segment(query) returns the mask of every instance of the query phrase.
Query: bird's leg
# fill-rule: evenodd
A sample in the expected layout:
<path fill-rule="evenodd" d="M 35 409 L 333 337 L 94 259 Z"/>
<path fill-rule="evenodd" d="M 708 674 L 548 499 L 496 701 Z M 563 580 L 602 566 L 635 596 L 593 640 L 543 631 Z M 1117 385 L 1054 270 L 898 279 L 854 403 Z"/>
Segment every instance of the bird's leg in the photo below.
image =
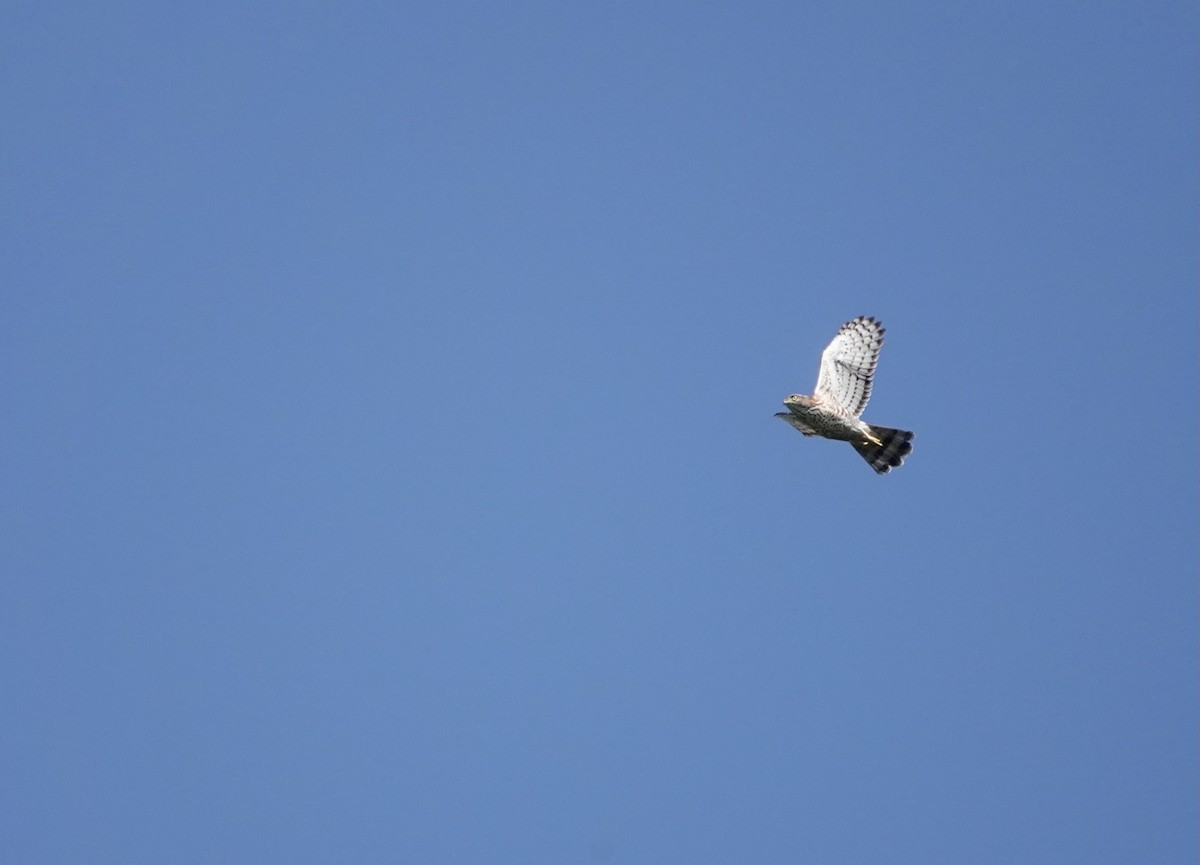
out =
<path fill-rule="evenodd" d="M 868 433 L 866 435 L 867 443 L 873 444 L 879 447 L 883 447 L 883 442 L 879 439 Z"/>

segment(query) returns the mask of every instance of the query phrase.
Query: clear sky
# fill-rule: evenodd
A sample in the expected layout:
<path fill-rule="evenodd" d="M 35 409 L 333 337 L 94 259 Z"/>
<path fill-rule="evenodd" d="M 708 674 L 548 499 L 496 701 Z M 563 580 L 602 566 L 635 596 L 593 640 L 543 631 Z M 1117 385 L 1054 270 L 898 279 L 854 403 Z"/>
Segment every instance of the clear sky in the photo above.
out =
<path fill-rule="evenodd" d="M 0 861 L 25 865 L 688 863 L 1191 865 L 1200 857 L 1200 626 L 1197 540 L 1200 14 L 1194 2 L 833 2 L 153 3 L 9 2 L 0 31 L 0 364 Z M 879 477 L 845 444 L 806 439 L 772 416 L 788 393 L 812 391 L 821 349 L 847 318 L 876 315 L 889 329 L 867 420 L 917 431 L 905 466 Z"/>

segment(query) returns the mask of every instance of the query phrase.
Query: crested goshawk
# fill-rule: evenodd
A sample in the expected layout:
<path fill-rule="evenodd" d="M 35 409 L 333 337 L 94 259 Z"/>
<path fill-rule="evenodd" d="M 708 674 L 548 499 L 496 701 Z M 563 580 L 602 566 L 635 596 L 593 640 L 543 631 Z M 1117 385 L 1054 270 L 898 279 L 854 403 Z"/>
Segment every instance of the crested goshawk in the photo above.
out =
<path fill-rule="evenodd" d="M 783 399 L 788 411 L 775 414 L 807 436 L 817 436 L 849 442 L 877 473 L 884 474 L 901 465 L 912 449 L 913 432 L 869 424 L 859 418 L 871 395 L 873 376 L 883 342 L 884 327 L 872 317 L 859 316 L 843 325 L 822 355 L 818 381 L 813 396 L 794 394 Z"/>

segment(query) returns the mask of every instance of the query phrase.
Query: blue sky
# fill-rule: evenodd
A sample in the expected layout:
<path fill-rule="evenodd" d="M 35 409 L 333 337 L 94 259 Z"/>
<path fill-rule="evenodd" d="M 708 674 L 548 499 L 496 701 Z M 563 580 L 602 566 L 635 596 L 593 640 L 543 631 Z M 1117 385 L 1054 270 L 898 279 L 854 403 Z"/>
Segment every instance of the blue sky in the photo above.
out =
<path fill-rule="evenodd" d="M 0 33 L 2 194 L 0 657 L 0 859 L 23 863 L 954 863 L 1194 863 L 1200 853 L 1200 687 L 1197 516 L 1200 18 L 1193 2 L 834 3 L 9 3 Z M 875 314 L 889 327 L 868 420 L 916 430 L 915 453 L 901 469 L 880 478 L 845 444 L 804 439 L 772 416 L 787 393 L 811 391 L 820 351 L 844 320 Z"/>

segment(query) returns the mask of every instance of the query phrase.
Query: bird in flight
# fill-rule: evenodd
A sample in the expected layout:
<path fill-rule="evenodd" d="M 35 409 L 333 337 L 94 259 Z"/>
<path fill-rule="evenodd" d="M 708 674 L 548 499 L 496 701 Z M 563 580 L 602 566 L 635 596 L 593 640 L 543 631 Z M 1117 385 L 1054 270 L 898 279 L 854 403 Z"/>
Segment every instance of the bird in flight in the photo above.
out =
<path fill-rule="evenodd" d="M 844 324 L 822 355 L 818 381 L 813 395 L 793 394 L 782 400 L 788 411 L 776 413 L 776 417 L 781 418 L 806 436 L 816 436 L 849 442 L 877 473 L 884 474 L 901 465 L 912 450 L 913 432 L 869 424 L 859 418 L 871 395 L 873 376 L 883 342 L 884 326 L 872 317 L 861 316 Z"/>

